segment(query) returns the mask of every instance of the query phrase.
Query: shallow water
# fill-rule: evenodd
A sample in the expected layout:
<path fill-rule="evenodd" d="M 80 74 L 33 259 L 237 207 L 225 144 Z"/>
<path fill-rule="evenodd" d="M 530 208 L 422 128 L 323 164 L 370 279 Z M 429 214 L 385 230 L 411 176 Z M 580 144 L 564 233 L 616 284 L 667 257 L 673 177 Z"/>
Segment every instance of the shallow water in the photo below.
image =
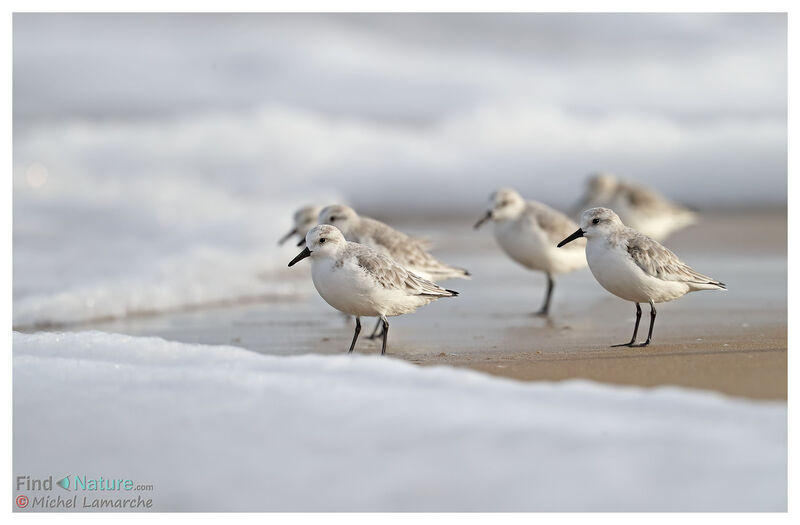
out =
<path fill-rule="evenodd" d="M 430 238 L 437 244 L 436 254 L 443 260 L 470 269 L 473 280 L 450 280 L 447 285 L 461 293 L 457 298 L 439 300 L 411 315 L 391 319 L 388 353 L 414 361 L 430 355 L 524 351 L 561 353 L 600 348 L 629 339 L 632 326 L 634 306 L 609 294 L 596 283 L 588 269 L 557 278 L 550 320 L 532 316 L 543 300 L 545 281 L 542 274 L 525 270 L 506 258 L 495 245 L 490 230 L 474 232 L 467 221 L 448 221 L 438 228 L 423 228 L 409 220 L 405 229 Z M 697 292 L 671 303 L 659 305 L 654 341 L 691 344 L 708 337 L 735 342 L 742 338 L 768 339 L 786 328 L 786 287 L 785 216 L 781 212 L 726 212 L 707 217 L 703 224 L 674 236 L 666 244 L 697 269 L 727 283 L 728 292 Z M 110 322 L 76 325 L 69 329 L 95 329 L 139 335 L 158 335 L 168 339 L 194 343 L 233 344 L 266 354 L 340 353 L 348 349 L 353 324 L 322 301 L 313 288 L 306 263 L 277 273 L 275 278 L 288 281 L 306 293 L 291 299 L 127 318 Z M 716 233 L 720 225 L 746 223 L 753 227 L 763 226 L 769 233 L 756 241 L 764 246 L 736 253 L 725 238 Z M 379 351 L 379 344 L 362 336 L 356 349 L 363 352 Z M 374 323 L 367 319 L 361 334 L 369 334 Z M 287 262 L 297 249 L 282 248 Z M 639 336 L 646 334 L 647 306 Z"/>

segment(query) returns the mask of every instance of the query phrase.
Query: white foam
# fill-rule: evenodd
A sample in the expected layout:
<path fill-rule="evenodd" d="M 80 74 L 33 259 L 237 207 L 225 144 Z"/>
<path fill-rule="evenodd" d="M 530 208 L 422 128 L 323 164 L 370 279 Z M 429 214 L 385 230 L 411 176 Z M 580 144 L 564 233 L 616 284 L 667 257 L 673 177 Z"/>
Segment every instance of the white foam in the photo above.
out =
<path fill-rule="evenodd" d="M 155 486 L 152 496 L 158 510 L 668 510 L 785 511 L 787 504 L 787 411 L 785 403 L 747 401 L 710 393 L 673 388 L 646 389 L 605 386 L 583 381 L 555 383 L 521 383 L 445 367 L 420 368 L 397 360 L 368 356 L 305 356 L 286 358 L 258 355 L 238 348 L 179 344 L 156 339 L 90 332 L 85 333 L 14 335 L 14 470 L 32 475 L 80 474 L 128 477 Z"/>
<path fill-rule="evenodd" d="M 277 247 L 277 240 L 291 227 L 293 211 L 307 199 L 318 199 L 324 203 L 335 199 L 333 192 L 311 191 L 304 195 L 290 189 L 281 195 L 270 185 L 280 181 L 280 173 L 231 173 L 227 179 L 210 168 L 215 159 L 201 155 L 214 135 L 196 129 L 193 120 L 158 129 L 145 122 L 130 125 L 78 123 L 43 128 L 19 139 L 17 151 L 22 155 L 15 174 L 14 205 L 14 326 L 60 323 L 70 323 L 272 296 L 295 295 L 308 288 L 301 280 L 288 280 L 280 271 L 295 253 L 293 246 Z M 31 185 L 31 165 L 37 175 Z"/>

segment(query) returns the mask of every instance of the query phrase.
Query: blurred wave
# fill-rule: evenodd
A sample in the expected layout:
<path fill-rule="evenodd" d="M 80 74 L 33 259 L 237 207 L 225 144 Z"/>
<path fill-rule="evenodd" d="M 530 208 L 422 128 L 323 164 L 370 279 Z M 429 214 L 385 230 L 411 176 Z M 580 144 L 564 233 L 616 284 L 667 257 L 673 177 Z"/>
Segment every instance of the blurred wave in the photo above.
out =
<path fill-rule="evenodd" d="M 18 136 L 16 143 L 18 167 L 14 175 L 14 326 L 70 323 L 280 295 L 295 295 L 305 288 L 274 274 L 293 256 L 293 248 L 277 249 L 277 240 L 291 226 L 291 213 L 308 199 L 330 202 L 340 200 L 331 190 L 284 191 L 267 181 L 274 181 L 272 170 L 263 170 L 261 178 L 225 159 L 238 155 L 231 145 L 242 133 L 228 136 L 219 119 L 211 118 L 207 130 L 193 121 L 110 124 L 83 122 L 48 127 Z"/>

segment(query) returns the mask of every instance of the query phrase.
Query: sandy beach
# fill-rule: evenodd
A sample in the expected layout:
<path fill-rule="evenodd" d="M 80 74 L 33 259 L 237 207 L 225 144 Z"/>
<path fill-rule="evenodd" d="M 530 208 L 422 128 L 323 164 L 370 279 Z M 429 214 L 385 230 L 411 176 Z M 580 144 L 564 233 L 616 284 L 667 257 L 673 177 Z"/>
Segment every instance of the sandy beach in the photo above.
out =
<path fill-rule="evenodd" d="M 556 381 L 571 378 L 584 378 L 607 383 L 648 386 L 673 385 L 714 390 L 731 395 L 762 399 L 787 399 L 786 211 L 762 210 L 739 210 L 705 213 L 703 222 L 673 236 L 665 244 L 690 265 L 728 284 L 729 292 L 695 292 L 677 301 L 659 305 L 653 344 L 646 348 L 609 348 L 630 338 L 634 316 L 634 306 L 608 294 L 595 281 L 587 269 L 557 279 L 551 319 L 533 317 L 543 297 L 544 279 L 540 274 L 524 270 L 507 259 L 494 244 L 491 229 L 472 231 L 470 218 L 395 219 L 402 229 L 434 239 L 441 259 L 469 268 L 475 278 L 469 281 L 450 280 L 447 285 L 462 293 L 458 298 L 438 301 L 413 315 L 392 319 L 388 355 L 421 365 L 453 365 L 520 380 Z M 290 301 L 270 301 L 221 306 L 62 327 L 69 330 L 96 330 L 162 337 L 188 343 L 231 344 L 262 353 L 284 355 L 309 353 L 336 354 L 346 351 L 352 334 L 352 323 L 324 303 L 313 289 L 307 266 L 281 270 L 264 278 L 308 281 L 308 294 Z M 378 353 L 381 343 L 362 336 L 356 350 L 363 353 Z M 645 306 L 639 338 L 644 338 L 649 320 Z M 366 318 L 362 334 L 369 335 L 374 322 Z M 297 249 L 283 246 L 288 261 Z"/>

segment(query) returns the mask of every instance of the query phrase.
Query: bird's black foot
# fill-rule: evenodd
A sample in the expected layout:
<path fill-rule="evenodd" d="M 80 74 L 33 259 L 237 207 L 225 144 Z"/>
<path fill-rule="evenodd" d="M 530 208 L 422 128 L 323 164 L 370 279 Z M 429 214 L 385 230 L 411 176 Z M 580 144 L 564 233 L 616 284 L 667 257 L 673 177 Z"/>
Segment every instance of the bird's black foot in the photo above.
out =
<path fill-rule="evenodd" d="M 542 309 L 532 314 L 535 317 L 549 317 L 549 310 Z"/>

